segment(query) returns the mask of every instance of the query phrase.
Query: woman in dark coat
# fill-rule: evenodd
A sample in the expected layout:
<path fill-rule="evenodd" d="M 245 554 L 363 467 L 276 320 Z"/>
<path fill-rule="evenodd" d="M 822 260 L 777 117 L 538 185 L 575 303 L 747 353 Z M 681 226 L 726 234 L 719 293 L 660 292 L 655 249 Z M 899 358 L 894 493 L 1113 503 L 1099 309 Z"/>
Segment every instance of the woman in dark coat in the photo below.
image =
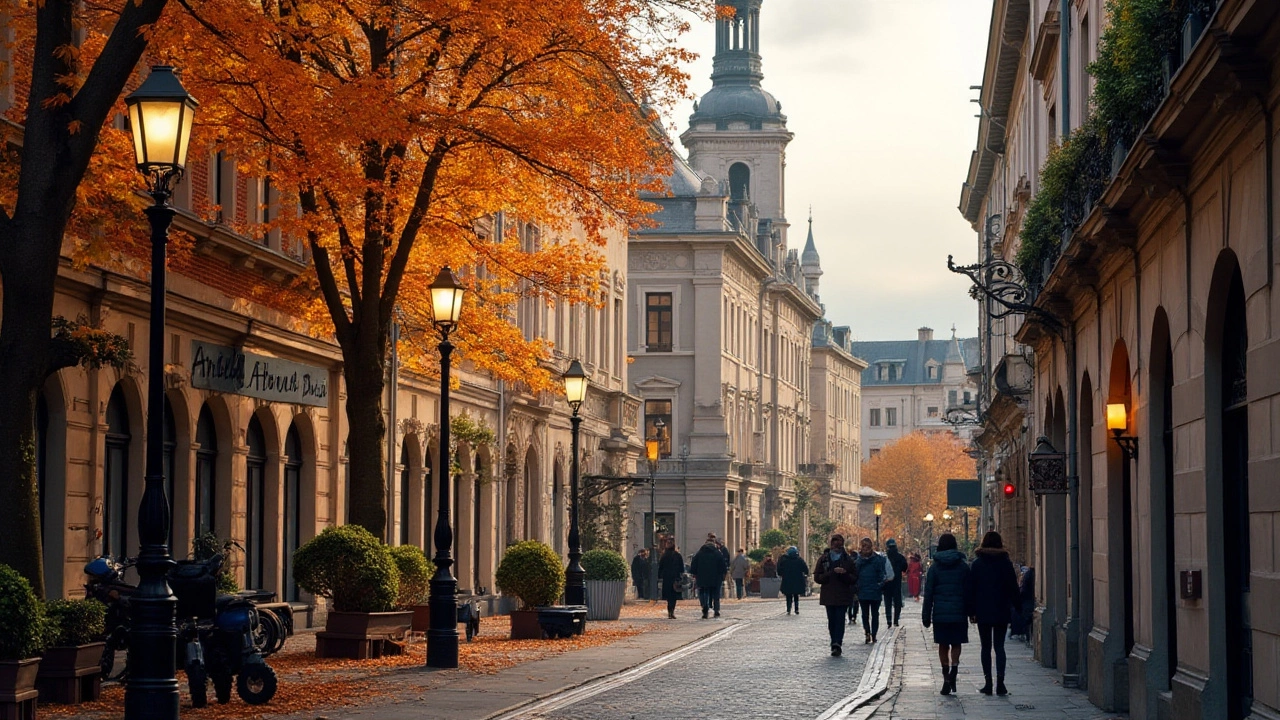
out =
<path fill-rule="evenodd" d="M 994 647 L 996 661 L 996 693 L 1002 696 L 1008 694 L 1005 683 L 1006 656 L 1004 646 L 1005 635 L 1016 607 L 1020 604 L 1017 574 L 1007 552 L 1002 546 L 1002 538 L 996 531 L 986 533 L 970 567 L 971 608 L 974 614 L 969 618 L 978 625 L 981 647 L 981 659 L 985 680 L 981 693 L 988 695 L 992 694 L 992 670 L 991 655 Z"/>
<path fill-rule="evenodd" d="M 866 643 L 876 643 L 878 631 L 880 608 L 884 586 L 888 579 L 885 558 L 874 551 L 873 543 L 870 538 L 864 537 L 860 542 L 859 552 L 855 559 L 856 587 L 857 598 L 861 611 Z"/>
<path fill-rule="evenodd" d="M 761 572 L 763 578 L 778 578 L 777 565 L 771 555 L 766 555 L 761 564 Z"/>
<path fill-rule="evenodd" d="M 794 611 L 798 616 L 799 606 L 799 597 L 805 593 L 806 577 L 810 571 L 807 564 L 799 554 L 796 546 L 790 546 L 777 565 L 778 576 L 781 578 L 780 591 L 786 598 L 787 611 L 790 615 L 794 604 Z"/>
<path fill-rule="evenodd" d="M 677 586 L 684 574 L 684 559 L 675 547 L 674 539 L 668 537 L 664 542 L 665 548 L 659 562 L 658 573 L 662 596 L 667 602 L 668 618 L 675 619 L 674 610 L 677 602 L 681 597 L 681 591 Z"/>
<path fill-rule="evenodd" d="M 934 641 L 938 644 L 940 661 L 944 671 L 944 682 L 940 693 L 947 696 L 956 690 L 956 680 L 962 645 L 968 642 L 967 633 L 968 619 L 973 613 L 969 603 L 971 599 L 969 569 L 964 554 L 959 551 L 956 539 L 950 532 L 940 536 L 926 579 L 922 612 L 923 625 L 927 628 L 933 623 Z"/>
<path fill-rule="evenodd" d="M 819 598 L 820 604 L 826 609 L 831 645 L 831 656 L 841 657 L 846 615 L 857 596 L 856 591 L 857 578 L 854 558 L 844 549 L 844 537 L 838 533 L 832 536 L 829 547 L 816 563 L 814 570 L 814 581 L 822 586 Z"/>

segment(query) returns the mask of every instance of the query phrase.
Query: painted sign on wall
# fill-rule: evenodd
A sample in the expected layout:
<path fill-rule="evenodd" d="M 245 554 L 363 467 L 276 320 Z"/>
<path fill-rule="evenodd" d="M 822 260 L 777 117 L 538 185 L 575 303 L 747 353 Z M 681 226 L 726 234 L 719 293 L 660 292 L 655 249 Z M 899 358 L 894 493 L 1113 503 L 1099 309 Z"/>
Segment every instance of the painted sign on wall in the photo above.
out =
<path fill-rule="evenodd" d="M 253 397 L 271 401 L 324 407 L 328 405 L 328 371 L 323 368 L 195 340 L 192 344 L 192 362 L 191 381 L 193 387 Z"/>

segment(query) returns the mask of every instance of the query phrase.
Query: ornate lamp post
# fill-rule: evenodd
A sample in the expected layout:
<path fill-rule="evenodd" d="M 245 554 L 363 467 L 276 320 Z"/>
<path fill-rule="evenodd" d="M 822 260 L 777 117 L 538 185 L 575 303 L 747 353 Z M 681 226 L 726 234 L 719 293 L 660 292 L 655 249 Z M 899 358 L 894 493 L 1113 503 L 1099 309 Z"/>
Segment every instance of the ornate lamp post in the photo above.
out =
<path fill-rule="evenodd" d="M 581 420 L 579 410 L 585 398 L 589 381 L 581 363 L 575 359 L 571 363 L 563 378 L 567 400 L 572 410 L 571 421 L 571 455 L 570 472 L 571 512 L 568 539 L 568 551 L 569 564 L 565 572 L 566 576 L 565 599 L 566 605 L 586 605 L 585 571 L 580 564 L 581 555 L 579 525 L 579 435 Z"/>
<path fill-rule="evenodd" d="M 875 527 L 875 540 L 877 549 L 879 548 L 881 540 L 880 525 L 880 521 L 883 509 L 883 502 L 875 502 L 874 505 Z"/>
<path fill-rule="evenodd" d="M 169 500 L 165 496 L 163 468 L 163 392 L 166 279 L 166 250 L 169 226 L 176 212 L 169 202 L 173 187 L 183 176 L 193 117 L 198 103 L 187 93 L 171 66 L 155 66 L 143 84 L 126 98 L 138 169 L 147 179 L 147 192 L 155 202 L 145 210 L 151 226 L 151 286 L 148 361 L 148 399 L 144 491 L 138 514 L 140 549 L 138 560 L 139 586 L 131 601 L 130 671 L 125 694 L 125 718 L 169 720 L 179 717 L 179 694 L 176 676 L 176 599 L 167 583 L 167 571 L 174 565 L 168 544 L 171 515 Z"/>
<path fill-rule="evenodd" d="M 429 628 L 427 634 L 426 666 L 434 668 L 457 668 L 459 652 L 456 603 L 457 581 L 450 571 L 453 561 L 451 554 L 453 539 L 450 510 L 451 494 L 450 414 L 449 409 L 450 359 L 453 348 L 448 336 L 456 327 L 460 318 L 464 293 L 450 267 L 444 266 L 430 287 L 434 323 L 442 338 L 439 347 L 441 362 L 440 438 L 439 465 L 439 507 L 434 533 L 436 551 L 433 560 L 436 571 L 430 582 L 429 613 Z"/>
<path fill-rule="evenodd" d="M 924 516 L 923 520 L 928 524 L 928 536 L 927 551 L 930 561 L 932 558 L 932 553 L 933 525 L 934 517 L 931 512 Z"/>
<path fill-rule="evenodd" d="M 658 600 L 658 562 L 656 506 L 656 473 L 659 463 L 665 424 L 659 417 L 654 424 L 654 436 L 646 440 L 646 455 L 648 463 L 650 486 L 650 512 L 649 535 L 648 543 L 650 547 L 650 574 L 649 591 L 651 600 Z"/>

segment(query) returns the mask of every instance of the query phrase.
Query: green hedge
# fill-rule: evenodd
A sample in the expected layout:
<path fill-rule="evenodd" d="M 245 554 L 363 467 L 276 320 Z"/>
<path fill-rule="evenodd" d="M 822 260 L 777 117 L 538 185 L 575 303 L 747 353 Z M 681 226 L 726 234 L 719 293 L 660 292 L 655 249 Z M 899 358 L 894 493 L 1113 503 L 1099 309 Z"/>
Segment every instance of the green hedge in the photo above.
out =
<path fill-rule="evenodd" d="M 504 593 L 519 598 L 525 610 L 554 604 L 562 595 L 565 583 L 564 570 L 559 557 L 552 548 L 544 543 L 529 540 L 513 544 L 507 548 L 495 575 L 496 586 Z"/>
<path fill-rule="evenodd" d="M 398 571 L 389 548 L 364 528 L 355 524 L 328 528 L 294 552 L 294 574 L 297 584 L 306 591 L 333 600 L 333 610 L 344 612 L 384 612 L 392 609 L 397 599 L 399 590 Z"/>
<path fill-rule="evenodd" d="M 49 646 L 61 647 L 85 645 L 102 640 L 105 632 L 106 606 L 93 598 L 70 600 L 54 600 L 45 604 L 45 611 L 50 625 Z"/>
<path fill-rule="evenodd" d="M 16 661 L 38 656 L 46 646 L 50 632 L 43 605 L 36 597 L 28 581 L 15 570 L 5 564 L 0 564 L 0 661 Z"/>
<path fill-rule="evenodd" d="M 622 555 L 614 551 L 606 549 L 593 549 L 583 554 L 580 562 L 585 571 L 587 580 L 604 581 L 625 581 L 628 577 L 628 566 Z"/>
<path fill-rule="evenodd" d="M 398 572 L 399 588 L 395 606 L 400 609 L 408 609 L 426 603 L 429 595 L 429 583 L 436 569 L 433 563 L 427 559 L 423 551 L 415 545 L 400 545 L 389 549 Z"/>

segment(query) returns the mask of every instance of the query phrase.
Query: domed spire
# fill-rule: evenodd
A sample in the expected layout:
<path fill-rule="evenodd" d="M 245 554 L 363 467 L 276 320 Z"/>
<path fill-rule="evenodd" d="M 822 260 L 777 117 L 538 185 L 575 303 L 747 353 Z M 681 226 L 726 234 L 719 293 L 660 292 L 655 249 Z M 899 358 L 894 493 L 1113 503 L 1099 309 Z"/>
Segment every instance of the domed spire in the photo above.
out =
<path fill-rule="evenodd" d="M 759 53 L 760 39 L 759 17 L 762 0 L 717 0 L 717 10 L 723 12 L 722 8 L 732 8 L 732 15 L 718 15 L 716 22 L 716 51 L 713 59 L 712 88 L 695 106 L 690 123 L 709 120 L 724 121 L 737 120 L 757 123 L 764 120 L 785 122 L 779 102 L 761 87 L 763 77 L 761 57 Z"/>
<path fill-rule="evenodd" d="M 802 267 L 808 268 L 812 267 L 816 270 L 817 274 L 821 275 L 820 262 L 820 258 L 814 240 L 812 222 L 813 224 L 812 208 L 810 207 L 808 222 L 808 233 L 806 243 L 802 255 Z"/>

